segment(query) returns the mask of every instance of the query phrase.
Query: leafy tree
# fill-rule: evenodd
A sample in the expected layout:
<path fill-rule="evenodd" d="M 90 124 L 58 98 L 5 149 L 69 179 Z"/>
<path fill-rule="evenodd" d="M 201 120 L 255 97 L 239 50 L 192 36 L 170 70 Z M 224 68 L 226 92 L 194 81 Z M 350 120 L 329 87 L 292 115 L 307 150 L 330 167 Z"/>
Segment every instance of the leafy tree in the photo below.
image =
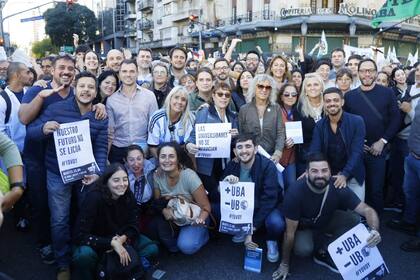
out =
<path fill-rule="evenodd" d="M 73 38 L 72 36 L 74 33 L 79 35 L 80 41 L 79 43 L 85 43 L 94 40 L 96 36 L 97 20 L 93 12 L 85 6 L 77 4 L 73 4 L 72 9 L 68 11 L 66 3 L 60 2 L 53 8 L 49 8 L 43 15 L 46 23 L 45 31 L 51 39 L 52 43 L 56 46 L 61 46 L 65 45 L 69 46 L 73 46 Z"/>
<path fill-rule="evenodd" d="M 58 47 L 53 45 L 50 38 L 46 38 L 42 40 L 34 43 L 32 47 L 32 52 L 36 58 L 41 58 L 49 54 L 56 53 L 58 53 L 59 49 Z"/>

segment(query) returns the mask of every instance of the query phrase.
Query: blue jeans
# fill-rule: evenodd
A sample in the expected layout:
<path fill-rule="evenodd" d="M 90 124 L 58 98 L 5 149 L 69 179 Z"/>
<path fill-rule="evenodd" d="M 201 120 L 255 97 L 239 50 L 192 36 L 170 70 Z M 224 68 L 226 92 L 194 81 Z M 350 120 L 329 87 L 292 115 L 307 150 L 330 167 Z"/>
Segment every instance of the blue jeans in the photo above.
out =
<path fill-rule="evenodd" d="M 381 214 L 383 210 L 384 199 L 383 192 L 384 194 L 384 189 L 386 170 L 386 153 L 383 152 L 380 156 L 374 156 L 369 153 L 364 153 L 364 160 L 366 171 L 366 177 L 365 181 L 366 189 L 366 203 L 373 207 L 378 214 Z"/>
<path fill-rule="evenodd" d="M 72 184 L 64 184 L 60 176 L 48 170 L 47 171 L 47 180 L 48 200 L 51 216 L 51 231 L 52 243 L 56 260 L 58 267 L 69 267 L 71 259 L 70 228 L 70 209 L 72 193 Z"/>
<path fill-rule="evenodd" d="M 265 224 L 267 236 L 266 240 L 278 241 L 283 233 L 286 227 L 285 220 L 283 215 L 279 209 L 275 208 L 266 218 L 265 220 Z"/>
<path fill-rule="evenodd" d="M 48 196 L 46 184 L 46 171 L 43 162 L 25 159 L 24 162 L 26 169 L 26 174 L 27 188 L 29 200 L 31 204 L 32 211 L 33 223 L 35 229 L 37 241 L 38 245 L 42 247 L 51 244 L 50 217 L 50 213 L 48 205 Z"/>
<path fill-rule="evenodd" d="M 288 165 L 283 172 L 284 188 L 285 191 L 294 183 L 296 182 L 296 164 L 294 163 Z"/>
<path fill-rule="evenodd" d="M 169 251 L 174 252 L 180 251 L 185 254 L 191 255 L 195 253 L 203 246 L 208 242 L 209 238 L 208 228 L 201 226 L 185 226 L 179 227 L 175 225 L 171 226 L 163 217 L 155 217 L 155 221 L 157 224 L 157 234 L 160 240 L 163 244 Z"/>
<path fill-rule="evenodd" d="M 92 247 L 88 246 L 79 246 L 74 249 L 72 259 L 74 268 L 72 272 L 74 279 L 81 279 L 85 280 L 96 279 L 97 267 L 99 261 L 99 257 L 96 251 Z M 146 258 L 155 257 L 158 255 L 158 246 L 145 236 L 140 235 L 137 242 L 137 246 L 133 246 L 141 249 L 138 250 L 138 255 L 141 257 L 148 257 Z"/>
<path fill-rule="evenodd" d="M 402 188 L 404 176 L 404 165 L 405 157 L 408 155 L 409 151 L 407 143 L 407 140 L 402 139 L 397 137 L 395 137 L 391 145 L 389 164 L 390 163 L 389 173 L 390 171 L 390 179 L 392 188 L 388 194 L 389 198 L 393 198 L 391 202 L 399 203 L 403 202 L 403 192 Z"/>
<path fill-rule="evenodd" d="M 404 192 L 405 196 L 405 202 L 404 221 L 412 224 L 416 223 L 417 214 L 419 213 L 420 209 L 420 161 L 409 154 L 405 160 L 405 173 L 403 187 Z"/>

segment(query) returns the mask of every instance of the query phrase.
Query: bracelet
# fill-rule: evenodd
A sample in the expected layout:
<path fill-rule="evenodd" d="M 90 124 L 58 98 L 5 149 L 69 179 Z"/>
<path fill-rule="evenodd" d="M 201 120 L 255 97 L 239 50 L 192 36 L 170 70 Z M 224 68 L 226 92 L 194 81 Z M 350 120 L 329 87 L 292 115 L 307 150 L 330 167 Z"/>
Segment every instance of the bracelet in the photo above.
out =
<path fill-rule="evenodd" d="M 10 184 L 10 189 L 14 188 L 15 187 L 22 187 L 24 190 L 25 186 L 25 185 L 23 181 L 18 181 L 20 182 L 15 182 Z"/>

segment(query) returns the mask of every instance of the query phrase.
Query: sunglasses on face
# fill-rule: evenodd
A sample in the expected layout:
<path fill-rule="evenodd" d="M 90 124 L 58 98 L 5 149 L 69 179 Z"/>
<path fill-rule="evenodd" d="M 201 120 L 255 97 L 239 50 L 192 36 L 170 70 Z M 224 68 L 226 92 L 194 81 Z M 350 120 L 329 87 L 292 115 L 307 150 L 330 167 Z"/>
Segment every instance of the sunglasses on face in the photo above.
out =
<path fill-rule="evenodd" d="M 291 93 L 284 93 L 283 96 L 286 97 L 296 97 L 298 94 L 295 92 Z"/>
<path fill-rule="evenodd" d="M 272 87 L 269 85 L 267 86 L 259 84 L 258 83 L 257 88 L 260 90 L 264 90 L 271 91 Z"/>
<path fill-rule="evenodd" d="M 230 98 L 231 96 L 231 94 L 229 93 L 216 92 L 216 95 L 221 98 L 224 96 L 226 98 Z"/>

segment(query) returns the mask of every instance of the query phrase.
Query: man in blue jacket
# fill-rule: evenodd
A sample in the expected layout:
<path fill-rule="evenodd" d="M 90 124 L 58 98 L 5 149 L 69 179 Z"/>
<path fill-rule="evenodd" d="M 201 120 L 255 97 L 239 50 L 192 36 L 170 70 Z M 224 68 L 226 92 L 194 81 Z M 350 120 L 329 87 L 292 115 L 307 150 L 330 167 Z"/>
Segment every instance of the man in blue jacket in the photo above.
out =
<path fill-rule="evenodd" d="M 53 132 L 59 128 L 61 123 L 67 123 L 85 120 L 89 120 L 90 131 L 93 153 L 100 170 L 104 170 L 106 165 L 107 153 L 107 140 L 108 120 L 96 120 L 94 111 L 92 112 L 93 101 L 97 93 L 96 79 L 94 75 L 85 72 L 76 76 L 75 96 L 48 106 L 42 114 L 32 123 L 27 128 L 27 137 L 36 140 L 47 139 L 47 146 L 45 154 L 45 164 L 47 171 L 47 180 L 48 202 L 51 214 L 51 231 L 53 247 L 58 269 L 57 279 L 70 279 L 71 246 L 70 241 L 70 207 L 72 192 L 72 184 L 64 184 L 60 175 L 53 135 Z M 83 185 L 88 185 L 94 182 L 98 177 L 97 173 L 92 175 L 86 175 L 82 181 Z"/>
<path fill-rule="evenodd" d="M 334 186 L 338 188 L 342 188 L 348 186 L 358 196 L 361 201 L 364 201 L 365 193 L 364 178 L 365 180 L 365 171 L 363 163 L 363 148 L 365 136 L 365 127 L 363 119 L 359 116 L 344 112 L 342 108 L 344 104 L 343 94 L 340 89 L 333 87 L 325 90 L 323 94 L 324 109 L 327 114 L 316 125 L 313 134 L 310 150 L 313 153 L 322 153 L 326 155 L 331 167 L 331 173 L 335 179 Z"/>
<path fill-rule="evenodd" d="M 282 234 L 285 228 L 285 223 L 283 215 L 277 206 L 282 199 L 280 188 L 277 182 L 277 170 L 273 162 L 257 153 L 256 138 L 250 134 L 244 134 L 237 137 L 234 150 L 237 160 L 230 161 L 224 171 L 224 180 L 232 184 L 239 182 L 251 182 L 255 183 L 254 196 L 254 207 L 253 222 L 254 232 L 265 224 L 267 235 L 267 259 L 271 262 L 276 262 L 279 258 L 278 246 L 277 241 Z M 233 237 L 233 242 L 245 242 L 245 246 L 250 247 L 255 247 L 259 246 L 252 242 L 252 235 L 239 234 Z"/>

